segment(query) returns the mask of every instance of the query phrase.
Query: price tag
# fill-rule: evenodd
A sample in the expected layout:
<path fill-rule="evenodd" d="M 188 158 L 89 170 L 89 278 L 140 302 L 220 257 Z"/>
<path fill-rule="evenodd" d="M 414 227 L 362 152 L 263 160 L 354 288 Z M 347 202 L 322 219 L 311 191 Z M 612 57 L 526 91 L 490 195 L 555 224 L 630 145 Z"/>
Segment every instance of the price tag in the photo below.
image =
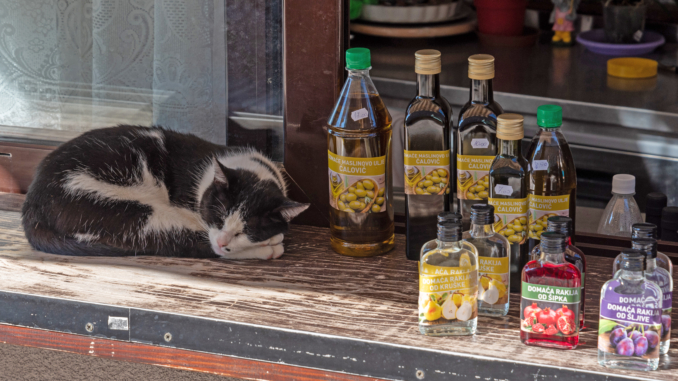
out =
<path fill-rule="evenodd" d="M 351 117 L 354 121 L 358 121 L 362 119 L 367 118 L 369 115 L 368 111 L 364 108 L 351 112 Z"/>
<path fill-rule="evenodd" d="M 547 170 L 548 168 L 548 161 L 546 160 L 536 160 L 534 161 L 533 162 L 533 170 L 537 171 L 540 170 Z"/>
<path fill-rule="evenodd" d="M 483 139 L 472 139 L 471 146 L 476 149 L 481 148 L 488 148 L 489 146 L 489 141 L 485 138 L 481 138 Z"/>
<path fill-rule="evenodd" d="M 495 193 L 501 195 L 507 196 L 511 196 L 513 192 L 513 190 L 511 186 L 498 184 L 495 187 Z"/>

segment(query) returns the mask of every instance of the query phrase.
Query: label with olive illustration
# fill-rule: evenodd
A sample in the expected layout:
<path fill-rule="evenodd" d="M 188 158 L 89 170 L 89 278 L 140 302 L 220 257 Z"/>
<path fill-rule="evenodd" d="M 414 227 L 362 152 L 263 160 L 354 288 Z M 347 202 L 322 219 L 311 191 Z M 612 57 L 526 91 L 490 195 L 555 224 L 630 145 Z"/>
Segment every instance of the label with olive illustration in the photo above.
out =
<path fill-rule="evenodd" d="M 528 234 L 529 238 L 535 239 L 539 240 L 542 233 L 546 230 L 548 218 L 552 216 L 569 216 L 570 199 L 570 195 L 550 196 L 528 195 L 529 221 L 529 225 Z"/>
<path fill-rule="evenodd" d="M 478 273 L 470 264 L 470 259 L 464 260 L 463 256 L 469 254 L 462 254 L 460 261 L 461 267 L 445 267 L 423 264 L 419 275 L 419 323 L 425 325 L 431 325 L 447 323 L 454 321 L 467 321 L 477 317 Z M 468 266 L 462 265 L 468 262 Z"/>
<path fill-rule="evenodd" d="M 377 213 L 386 211 L 384 194 L 385 190 L 385 168 L 386 156 L 371 158 L 360 158 L 340 156 L 328 151 L 328 167 L 330 194 L 330 205 L 337 210 L 349 213 Z"/>
<path fill-rule="evenodd" d="M 495 156 L 457 155 L 457 178 L 458 186 L 457 190 L 458 198 L 462 200 L 487 200 L 489 196 L 489 172 L 491 165 L 494 160 Z"/>
<path fill-rule="evenodd" d="M 449 189 L 450 151 L 414 151 L 404 150 L 404 161 L 405 193 L 412 195 L 442 195 L 451 191 Z"/>
<path fill-rule="evenodd" d="M 480 285 L 478 298 L 488 304 L 504 304 L 508 302 L 509 295 L 507 291 L 509 287 L 509 257 L 504 257 L 500 258 L 479 256 L 479 281 Z"/>
<path fill-rule="evenodd" d="M 505 236 L 511 244 L 522 244 L 527 240 L 528 204 L 528 198 L 519 199 L 497 198 L 489 198 L 488 204 L 494 206 L 495 210 L 495 216 L 500 218 L 495 223 L 495 231 Z"/>

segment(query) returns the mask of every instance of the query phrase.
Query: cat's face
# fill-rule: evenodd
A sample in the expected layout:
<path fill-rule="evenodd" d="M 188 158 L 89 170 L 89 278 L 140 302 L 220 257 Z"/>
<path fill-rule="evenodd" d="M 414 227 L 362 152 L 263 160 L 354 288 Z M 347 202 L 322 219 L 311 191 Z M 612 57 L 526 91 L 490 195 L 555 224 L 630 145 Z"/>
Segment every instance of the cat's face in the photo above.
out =
<path fill-rule="evenodd" d="M 203 194 L 200 207 L 201 216 L 208 225 L 210 243 L 215 253 L 220 256 L 225 256 L 254 246 L 263 244 L 271 238 L 277 235 L 286 233 L 289 227 L 289 221 L 308 208 L 309 204 L 303 204 L 289 200 L 275 183 L 269 180 L 261 181 L 254 173 L 247 171 L 227 168 L 215 161 L 215 177 L 214 181 Z"/>

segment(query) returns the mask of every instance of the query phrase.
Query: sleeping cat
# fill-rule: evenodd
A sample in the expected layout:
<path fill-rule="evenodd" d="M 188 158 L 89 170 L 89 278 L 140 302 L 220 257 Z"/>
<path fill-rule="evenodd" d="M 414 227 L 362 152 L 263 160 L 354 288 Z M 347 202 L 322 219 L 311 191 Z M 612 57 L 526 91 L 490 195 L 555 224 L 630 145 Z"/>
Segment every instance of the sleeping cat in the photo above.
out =
<path fill-rule="evenodd" d="M 28 191 L 22 212 L 24 230 L 28 240 L 35 249 L 56 254 L 84 256 L 110 256 L 151 255 L 205 258 L 220 257 L 235 259 L 255 258 L 264 259 L 279 258 L 283 253 L 283 234 L 287 232 L 290 220 L 308 208 L 309 204 L 302 204 L 286 198 L 286 183 L 277 167 L 260 153 L 247 149 L 233 149 L 215 145 L 194 136 L 154 127 L 120 126 L 90 131 L 64 144 L 48 155 L 40 165 Z"/>

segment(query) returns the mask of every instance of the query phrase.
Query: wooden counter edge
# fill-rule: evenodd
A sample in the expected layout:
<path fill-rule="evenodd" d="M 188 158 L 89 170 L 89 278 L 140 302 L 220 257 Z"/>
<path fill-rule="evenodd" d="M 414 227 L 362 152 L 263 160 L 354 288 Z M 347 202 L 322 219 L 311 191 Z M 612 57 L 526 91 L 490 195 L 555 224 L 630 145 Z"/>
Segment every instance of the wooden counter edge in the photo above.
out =
<path fill-rule="evenodd" d="M 379 379 L 281 364 L 270 363 L 179 349 L 175 349 L 151 345 L 69 334 L 0 324 L 0 343 L 54 350 L 115 360 L 147 364 L 247 379 L 279 381 L 328 380 L 367 381 L 381 381 Z"/>

